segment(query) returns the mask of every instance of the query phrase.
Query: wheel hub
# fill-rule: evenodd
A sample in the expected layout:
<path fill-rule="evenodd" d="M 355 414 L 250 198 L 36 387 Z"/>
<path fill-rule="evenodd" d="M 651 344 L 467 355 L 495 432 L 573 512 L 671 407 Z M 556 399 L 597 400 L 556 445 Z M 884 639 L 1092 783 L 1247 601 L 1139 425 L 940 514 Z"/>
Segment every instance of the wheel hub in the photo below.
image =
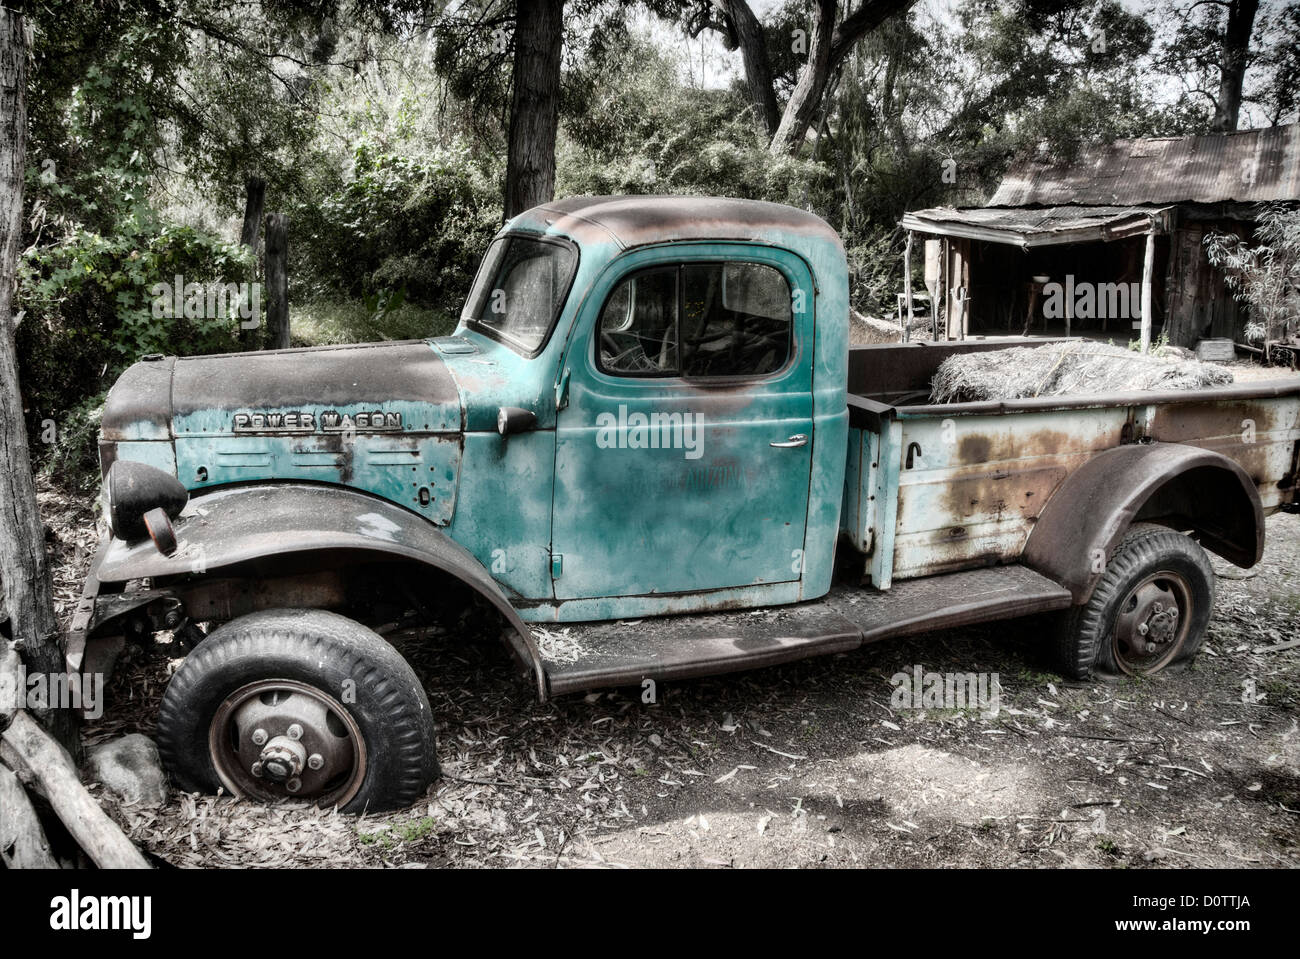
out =
<path fill-rule="evenodd" d="M 209 737 L 214 763 L 223 782 L 236 794 L 268 801 L 289 796 L 313 798 L 324 803 L 344 803 L 359 789 L 365 766 L 365 746 L 353 719 L 332 697 L 309 685 L 287 680 L 270 680 L 249 685 L 229 696 L 214 716 Z"/>
<path fill-rule="evenodd" d="M 250 768 L 254 775 L 259 775 L 259 765 L 261 775 L 276 782 L 284 782 L 302 771 L 306 762 L 307 754 L 302 744 L 286 736 L 276 736 L 262 751 L 257 761 Z"/>
<path fill-rule="evenodd" d="M 1117 663 L 1123 671 L 1132 674 L 1145 674 L 1155 671 L 1173 657 L 1186 635 L 1186 611 L 1191 605 L 1191 589 L 1179 574 L 1161 572 L 1150 575 L 1135 586 L 1120 605 L 1113 640 L 1113 649 Z"/>

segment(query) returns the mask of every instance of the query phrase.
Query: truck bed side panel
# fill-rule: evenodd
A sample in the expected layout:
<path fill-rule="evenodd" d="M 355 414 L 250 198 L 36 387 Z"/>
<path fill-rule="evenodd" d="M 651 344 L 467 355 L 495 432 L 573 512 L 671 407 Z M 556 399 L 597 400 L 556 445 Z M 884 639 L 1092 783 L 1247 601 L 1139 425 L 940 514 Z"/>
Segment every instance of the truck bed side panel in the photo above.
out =
<path fill-rule="evenodd" d="M 948 416 L 931 406 L 922 411 L 899 410 L 901 427 L 898 511 L 893 552 L 894 578 L 908 578 L 1018 559 L 1039 512 L 1069 474 L 1097 453 L 1130 442 L 1178 443 L 1216 451 L 1240 464 L 1254 481 L 1266 513 L 1295 500 L 1295 457 L 1300 435 L 1300 394 L 1249 398 L 1201 393 L 1181 399 L 1108 406 L 1063 402 L 1059 406 L 966 413 L 955 407 Z"/>

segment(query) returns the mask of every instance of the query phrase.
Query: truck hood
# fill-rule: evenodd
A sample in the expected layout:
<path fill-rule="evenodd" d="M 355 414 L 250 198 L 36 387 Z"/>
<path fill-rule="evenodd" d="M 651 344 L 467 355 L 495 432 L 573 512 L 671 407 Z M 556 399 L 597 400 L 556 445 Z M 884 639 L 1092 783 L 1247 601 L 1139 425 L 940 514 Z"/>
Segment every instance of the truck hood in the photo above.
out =
<path fill-rule="evenodd" d="M 127 369 L 107 398 L 101 426 L 103 439 L 111 441 L 233 435 L 308 435 L 325 433 L 392 434 L 459 432 L 463 426 L 463 410 L 457 387 L 441 357 L 426 341 L 413 341 L 184 358 L 151 358 Z"/>
<path fill-rule="evenodd" d="M 460 394 L 447 365 L 428 342 L 416 341 L 186 358 L 151 358 L 130 368 L 115 385 L 106 402 L 101 428 L 101 464 L 105 470 L 119 456 L 170 469 L 193 494 L 222 485 L 245 483 L 308 482 L 349 486 L 389 500 L 444 526 L 454 512 L 464 416 Z"/>

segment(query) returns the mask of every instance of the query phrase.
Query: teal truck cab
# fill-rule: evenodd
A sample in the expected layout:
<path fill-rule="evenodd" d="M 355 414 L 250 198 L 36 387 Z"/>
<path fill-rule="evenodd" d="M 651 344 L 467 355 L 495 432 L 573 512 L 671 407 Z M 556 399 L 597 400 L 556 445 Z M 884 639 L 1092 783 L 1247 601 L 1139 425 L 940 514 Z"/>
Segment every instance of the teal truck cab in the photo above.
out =
<path fill-rule="evenodd" d="M 413 803 L 437 773 L 430 706 L 411 668 L 372 627 L 420 618 L 442 603 L 480 597 L 501 613 L 507 645 L 539 698 L 596 688 L 708 675 L 852 649 L 870 641 L 968 623 L 1056 611 L 1050 647 L 1067 675 L 1150 673 L 1189 662 L 1203 639 L 1215 586 L 1204 549 L 1247 567 L 1262 556 L 1266 513 L 1296 507 L 1300 383 L 1289 381 L 1198 391 L 931 405 L 929 379 L 952 352 L 1007 346 L 994 340 L 849 348 L 848 273 L 839 237 L 817 216 L 774 204 L 723 199 L 611 196 L 555 201 L 510 220 L 488 249 L 454 334 L 429 340 L 184 358 L 147 357 L 120 377 L 104 408 L 100 446 L 108 526 L 77 613 L 67 655 L 78 669 L 99 645 L 169 629 L 188 652 L 166 691 L 157 724 L 160 751 L 178 785 L 269 800 L 294 795 L 358 811 Z"/>

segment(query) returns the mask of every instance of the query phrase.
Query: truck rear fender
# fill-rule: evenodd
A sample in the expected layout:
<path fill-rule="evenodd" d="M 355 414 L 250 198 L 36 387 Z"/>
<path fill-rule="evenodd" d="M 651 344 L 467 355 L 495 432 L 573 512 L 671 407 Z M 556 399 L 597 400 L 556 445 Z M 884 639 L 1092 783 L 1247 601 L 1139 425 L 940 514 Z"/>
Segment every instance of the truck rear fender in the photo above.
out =
<path fill-rule="evenodd" d="M 118 583 L 132 580 L 211 572 L 254 560 L 297 553 L 344 550 L 409 560 L 458 579 L 480 594 L 500 612 L 508 624 L 505 639 L 520 664 L 531 674 L 541 700 L 547 699 L 542 661 L 532 634 L 503 589 L 472 554 L 429 521 L 391 503 L 356 491 L 327 485 L 291 484 L 258 485 L 219 488 L 192 499 L 174 525 L 179 548 L 171 556 L 163 555 L 148 538 L 131 545 L 115 538 L 105 546 L 96 572 L 100 583 Z"/>
<path fill-rule="evenodd" d="M 1262 557 L 1265 531 L 1262 505 L 1257 487 L 1239 464 L 1217 452 L 1178 444 L 1154 443 L 1118 447 L 1095 456 L 1065 479 L 1040 514 L 1023 551 L 1023 563 L 1069 589 L 1076 604 L 1086 603 L 1126 530 L 1135 522 L 1151 522 L 1190 532 L 1206 548 L 1241 568 L 1253 566 Z"/>

